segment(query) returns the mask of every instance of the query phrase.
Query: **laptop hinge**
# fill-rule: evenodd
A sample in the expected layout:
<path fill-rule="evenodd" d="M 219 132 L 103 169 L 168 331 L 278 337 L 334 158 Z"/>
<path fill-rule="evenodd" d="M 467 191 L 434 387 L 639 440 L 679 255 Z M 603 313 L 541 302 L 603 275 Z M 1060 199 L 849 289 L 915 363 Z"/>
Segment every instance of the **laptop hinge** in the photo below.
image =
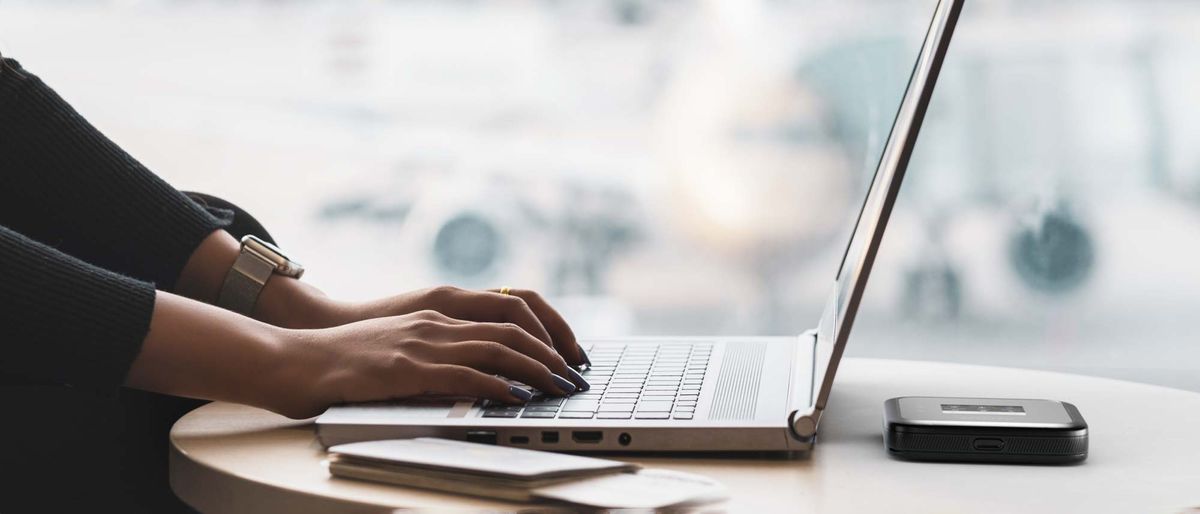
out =
<path fill-rule="evenodd" d="M 801 441 L 811 441 L 815 438 L 817 422 L 819 418 L 819 412 L 815 407 L 814 397 L 815 393 L 817 336 L 816 330 L 810 330 L 798 335 L 799 339 L 796 350 L 797 354 L 793 370 L 792 383 L 798 385 L 806 381 L 806 386 L 803 390 L 795 386 L 789 396 L 788 423 L 792 436 Z"/>

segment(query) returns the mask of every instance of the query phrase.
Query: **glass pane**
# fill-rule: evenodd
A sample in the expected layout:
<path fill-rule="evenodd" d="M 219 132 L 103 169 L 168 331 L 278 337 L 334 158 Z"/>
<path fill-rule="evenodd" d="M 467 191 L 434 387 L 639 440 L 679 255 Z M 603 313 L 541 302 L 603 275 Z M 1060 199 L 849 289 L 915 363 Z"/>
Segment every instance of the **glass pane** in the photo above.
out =
<path fill-rule="evenodd" d="M 519 286 L 543 290 L 561 307 L 581 334 L 794 334 L 815 324 L 936 0 L 757 1 L 611 0 L 594 2 L 294 1 L 28 1 L 3 1 L 0 48 L 40 75 L 117 142 L 178 187 L 221 195 L 251 210 L 310 271 L 306 278 L 337 297 L 368 298 L 441 283 L 473 287 Z M 849 355 L 945 360 L 1084 371 L 1200 389 L 1197 354 L 1186 325 L 1200 299 L 1200 273 L 1195 270 L 1200 199 L 1200 108 L 1189 85 L 1200 82 L 1200 4 L 1159 0 L 1000 0 L 966 5 L 849 346 Z"/>

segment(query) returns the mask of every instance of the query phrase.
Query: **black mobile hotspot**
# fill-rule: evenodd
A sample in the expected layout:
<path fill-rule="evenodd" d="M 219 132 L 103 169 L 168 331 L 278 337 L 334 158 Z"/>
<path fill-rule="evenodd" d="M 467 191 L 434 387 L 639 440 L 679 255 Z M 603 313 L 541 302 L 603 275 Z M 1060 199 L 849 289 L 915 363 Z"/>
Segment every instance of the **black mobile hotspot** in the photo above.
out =
<path fill-rule="evenodd" d="M 1048 400 L 1022 399 L 921 397 L 898 397 L 885 401 L 884 436 L 887 450 L 892 456 L 914 460 L 1057 464 L 1082 462 L 1088 455 L 1088 427 L 1077 408 L 1070 403 Z"/>

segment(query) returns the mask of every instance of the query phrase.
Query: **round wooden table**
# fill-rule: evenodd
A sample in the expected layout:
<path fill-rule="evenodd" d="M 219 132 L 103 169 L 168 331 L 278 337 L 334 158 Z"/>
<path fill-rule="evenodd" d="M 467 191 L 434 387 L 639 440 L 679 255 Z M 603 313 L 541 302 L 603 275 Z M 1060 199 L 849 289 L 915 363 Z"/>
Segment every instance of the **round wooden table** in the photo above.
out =
<path fill-rule="evenodd" d="M 1200 393 L 1122 381 L 1058 373 L 944 363 L 847 358 L 840 371 L 829 408 L 822 420 L 817 446 L 806 459 L 727 457 L 627 457 L 647 467 L 666 468 L 709 476 L 727 485 L 731 499 L 717 508 L 735 512 L 982 512 L 1181 513 L 1200 505 Z M 530 506 L 333 478 L 323 468 L 324 451 L 316 441 L 312 421 L 295 421 L 256 408 L 213 402 L 182 417 L 171 431 L 170 481 L 175 492 L 187 503 L 204 513 L 315 512 L 386 512 L 397 508 L 518 510 Z M 881 433 L 883 400 L 909 395 L 1042 398 L 1070 401 L 1080 409 L 1090 426 L 1090 457 L 1082 465 L 1048 466 L 917 463 L 891 459 L 885 452 Z"/>

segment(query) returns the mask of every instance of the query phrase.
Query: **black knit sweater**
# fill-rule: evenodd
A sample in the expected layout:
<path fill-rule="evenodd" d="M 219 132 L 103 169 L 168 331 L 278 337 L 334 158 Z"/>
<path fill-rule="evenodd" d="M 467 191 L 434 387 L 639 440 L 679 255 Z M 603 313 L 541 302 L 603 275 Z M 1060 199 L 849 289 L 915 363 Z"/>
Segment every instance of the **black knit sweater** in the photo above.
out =
<path fill-rule="evenodd" d="M 58 384 L 94 390 L 104 395 L 119 388 L 147 333 L 154 304 L 155 288 L 171 291 L 185 263 L 202 239 L 229 222 L 201 207 L 160 179 L 94 128 L 50 88 L 11 59 L 0 59 L 0 347 L 0 384 Z"/>

